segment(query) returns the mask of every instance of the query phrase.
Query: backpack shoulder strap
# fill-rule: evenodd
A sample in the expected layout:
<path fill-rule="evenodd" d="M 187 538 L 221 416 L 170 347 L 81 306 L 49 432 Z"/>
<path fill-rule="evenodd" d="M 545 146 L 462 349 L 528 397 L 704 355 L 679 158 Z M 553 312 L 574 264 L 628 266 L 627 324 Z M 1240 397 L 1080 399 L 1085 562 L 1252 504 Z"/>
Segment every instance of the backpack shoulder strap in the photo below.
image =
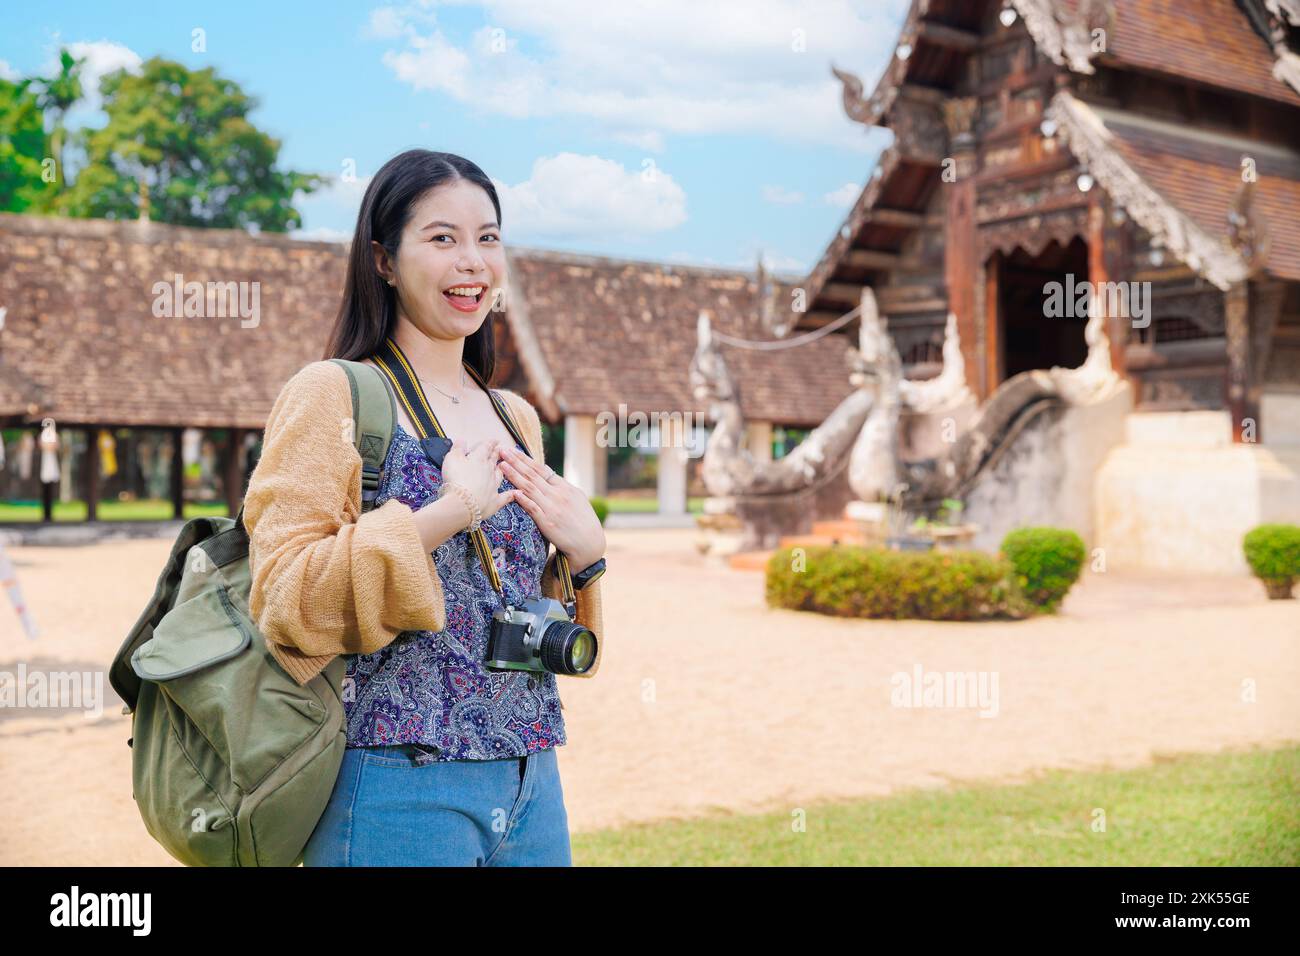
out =
<path fill-rule="evenodd" d="M 365 513 L 371 510 L 383 477 L 383 467 L 397 422 L 396 401 L 381 371 L 363 362 L 335 358 L 330 360 L 340 365 L 347 374 L 350 387 L 354 420 L 358 424 L 354 431 L 354 443 L 362 459 L 362 491 L 361 512 Z M 231 544 L 233 556 L 242 548 L 242 554 L 247 555 L 248 537 L 243 521 L 243 503 L 234 521 L 238 539 Z"/>
<path fill-rule="evenodd" d="M 355 423 L 354 439 L 357 450 L 362 459 L 362 479 L 361 512 L 366 513 L 374 507 L 374 501 L 383 478 L 383 468 L 393 436 L 397 419 L 396 401 L 380 370 L 363 362 L 335 358 L 330 360 L 341 366 L 348 375 Z"/>

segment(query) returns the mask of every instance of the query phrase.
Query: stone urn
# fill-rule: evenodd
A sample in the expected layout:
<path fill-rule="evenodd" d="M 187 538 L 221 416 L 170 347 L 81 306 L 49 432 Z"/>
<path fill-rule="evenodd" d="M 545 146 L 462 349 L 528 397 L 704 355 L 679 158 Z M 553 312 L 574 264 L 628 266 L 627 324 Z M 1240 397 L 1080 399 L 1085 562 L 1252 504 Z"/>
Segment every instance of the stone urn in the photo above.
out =
<path fill-rule="evenodd" d="M 934 540 L 936 548 L 943 550 L 952 550 L 964 548 L 969 548 L 979 530 L 979 525 L 969 523 L 961 525 L 945 525 L 935 524 L 928 526 L 927 531 Z"/>
<path fill-rule="evenodd" d="M 917 535 L 909 534 L 905 535 L 890 536 L 886 540 L 886 547 L 891 550 L 902 551 L 929 551 L 935 547 L 935 539 L 928 535 Z"/>
<path fill-rule="evenodd" d="M 719 499 L 706 499 L 705 512 L 696 516 L 697 536 L 695 542 L 696 550 L 702 555 L 715 558 L 726 558 L 739 552 L 744 530 L 743 523 L 734 511 L 718 505 Z"/>
<path fill-rule="evenodd" d="M 1294 599 L 1294 591 L 1295 579 L 1267 579 L 1263 581 L 1269 599 L 1279 600 Z"/>

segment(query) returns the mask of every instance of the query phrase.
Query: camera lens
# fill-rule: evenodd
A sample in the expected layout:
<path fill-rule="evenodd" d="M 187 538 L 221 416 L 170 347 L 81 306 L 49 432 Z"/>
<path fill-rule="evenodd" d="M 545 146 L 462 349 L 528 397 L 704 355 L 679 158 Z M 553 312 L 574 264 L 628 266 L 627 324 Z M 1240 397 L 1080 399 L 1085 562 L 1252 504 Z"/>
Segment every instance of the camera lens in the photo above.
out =
<path fill-rule="evenodd" d="M 584 629 L 583 633 L 577 635 L 573 640 L 570 651 L 570 659 L 574 666 L 575 672 L 580 673 L 589 669 L 594 662 L 596 646 L 594 635 L 588 630 Z"/>
<path fill-rule="evenodd" d="M 597 643 L 594 633 L 588 628 L 578 623 L 557 621 L 550 624 L 544 632 L 540 646 L 540 657 L 544 667 L 551 672 L 559 674 L 577 674 L 586 672 L 594 663 Z"/>

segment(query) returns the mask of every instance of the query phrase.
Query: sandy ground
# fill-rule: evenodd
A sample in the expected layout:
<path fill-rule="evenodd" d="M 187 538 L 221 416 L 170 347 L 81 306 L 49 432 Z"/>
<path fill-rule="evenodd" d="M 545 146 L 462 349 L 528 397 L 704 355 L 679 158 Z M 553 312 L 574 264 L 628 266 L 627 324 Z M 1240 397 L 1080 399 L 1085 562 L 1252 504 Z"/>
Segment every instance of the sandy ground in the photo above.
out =
<path fill-rule="evenodd" d="M 561 682 L 570 743 L 558 752 L 573 831 L 712 811 L 794 810 L 824 799 L 884 794 L 900 788 L 970 781 L 1019 781 L 1044 768 L 1115 768 L 1141 765 L 1157 754 L 1300 742 L 1300 602 L 1269 602 L 1252 578 L 1171 578 L 1092 574 L 1075 587 L 1058 618 L 991 624 L 853 621 L 765 608 L 761 574 L 712 565 L 695 552 L 690 530 L 610 530 L 605 594 L 607 645 L 597 679 Z M 130 794 L 130 724 L 104 678 L 106 701 L 100 717 L 48 710 L 0 710 L 0 864 L 169 864 L 174 861 L 146 835 Z M 0 603 L 0 671 L 16 673 L 19 662 L 61 670 L 103 670 L 147 600 L 170 541 L 122 541 L 87 548 L 9 548 L 42 634 L 31 642 L 8 607 Z M 997 715 L 982 718 L 978 707 L 892 707 L 891 676 L 924 670 L 997 675 Z"/>

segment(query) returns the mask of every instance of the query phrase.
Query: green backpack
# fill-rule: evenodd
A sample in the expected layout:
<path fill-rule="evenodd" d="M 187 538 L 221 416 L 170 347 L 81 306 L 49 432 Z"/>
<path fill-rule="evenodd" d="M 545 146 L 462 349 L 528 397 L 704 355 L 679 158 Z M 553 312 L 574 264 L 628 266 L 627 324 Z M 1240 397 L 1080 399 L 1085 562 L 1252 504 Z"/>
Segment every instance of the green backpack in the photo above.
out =
<path fill-rule="evenodd" d="M 249 543 L 241 509 L 237 518 L 206 517 L 189 520 L 180 531 L 152 598 L 111 663 L 110 682 L 132 716 L 132 792 L 148 832 L 177 860 L 190 866 L 296 866 L 330 798 L 347 744 L 340 688 L 346 664 L 340 656 L 302 687 L 274 659 L 249 615 Z M 396 418 L 396 403 L 379 370 L 363 363 L 333 359 L 348 372 L 352 395 L 356 446 L 363 459 L 362 512 L 373 508 Z"/>

